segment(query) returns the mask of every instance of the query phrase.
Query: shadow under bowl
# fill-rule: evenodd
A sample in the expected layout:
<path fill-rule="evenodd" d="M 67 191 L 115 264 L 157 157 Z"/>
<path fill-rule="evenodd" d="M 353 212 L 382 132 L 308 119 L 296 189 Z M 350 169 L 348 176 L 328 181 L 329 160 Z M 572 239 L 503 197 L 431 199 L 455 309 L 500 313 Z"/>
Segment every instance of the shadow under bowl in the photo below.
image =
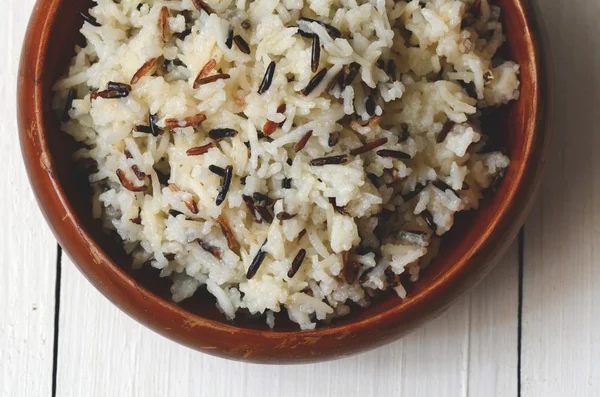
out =
<path fill-rule="evenodd" d="M 498 112 L 491 122 L 496 143 L 505 148 L 512 161 L 495 195 L 483 201 L 480 210 L 458 214 L 455 226 L 444 238 L 439 255 L 411 288 L 408 297 L 403 301 L 393 294 L 370 307 L 310 331 L 299 332 L 296 325 L 279 317 L 275 331 L 255 319 L 241 318 L 232 323 L 225 320 L 210 297 L 200 294 L 180 305 L 170 301 L 169 280 L 161 279 L 151 269 L 132 271 L 130 261 L 119 242 L 104 232 L 100 224 L 93 220 L 87 184 L 73 164 L 72 155 L 77 145 L 63 132 L 51 107 L 53 83 L 64 73 L 72 56 L 74 44 L 83 44 L 79 29 L 81 22 L 76 11 L 88 9 L 92 3 L 88 0 L 38 0 L 30 22 L 23 48 L 18 85 L 18 112 L 21 146 L 30 181 L 39 204 L 59 243 L 91 283 L 124 312 L 159 333 L 185 345 L 210 354 L 233 359 L 267 363 L 286 363 L 319 361 L 356 353 L 393 341 L 437 315 L 452 301 L 486 275 L 517 234 L 531 205 L 539 183 L 549 135 L 546 122 L 549 87 L 535 26 L 527 3 L 521 0 L 497 0 L 503 10 L 508 57 L 521 65 L 521 98 Z"/>

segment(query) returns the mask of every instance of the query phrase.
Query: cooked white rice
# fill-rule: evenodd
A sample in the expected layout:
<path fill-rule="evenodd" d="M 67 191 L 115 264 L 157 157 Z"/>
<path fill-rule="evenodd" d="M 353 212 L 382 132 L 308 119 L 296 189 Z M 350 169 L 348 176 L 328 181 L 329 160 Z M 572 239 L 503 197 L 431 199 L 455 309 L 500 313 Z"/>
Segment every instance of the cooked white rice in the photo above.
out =
<path fill-rule="evenodd" d="M 499 8 L 483 0 L 386 1 L 324 0 L 193 1 L 189 0 L 99 0 L 90 13 L 100 26 L 85 22 L 81 30 L 88 44 L 78 49 L 66 77 L 57 82 L 55 107 L 59 113 L 69 107 L 63 130 L 83 144 L 75 159 L 93 165 L 89 179 L 94 191 L 94 216 L 102 219 L 106 228 L 117 232 L 136 267 L 151 265 L 173 281 L 173 300 L 188 299 L 203 285 L 216 299 L 218 307 L 230 321 L 240 309 L 265 314 L 267 324 L 274 327 L 274 314 L 284 309 L 303 330 L 350 312 L 349 301 L 366 307 L 378 290 L 394 289 L 402 299 L 407 295 L 399 274 L 414 282 L 435 253 L 440 237 L 452 227 L 455 212 L 477 208 L 484 190 L 502 175 L 510 160 L 499 151 L 490 151 L 478 120 L 482 108 L 504 104 L 519 97 L 518 64 L 493 58 L 504 41 Z M 324 79 L 306 96 L 302 92 L 313 78 L 310 35 L 318 35 L 321 44 L 319 69 L 328 68 Z M 232 181 L 228 191 L 221 192 L 224 178 L 210 171 L 209 166 L 232 167 Z M 258 89 L 272 60 L 276 65 L 270 88 L 260 95 Z M 310 165 L 313 159 L 346 154 L 344 164 Z M 225 73 L 231 77 L 193 86 L 202 68 L 207 76 Z M 302 248 L 307 254 L 295 276 L 287 277 L 290 266 Z M 236 136 L 212 140 L 209 131 L 224 128 L 236 130 Z M 340 74 L 359 68 L 358 74 L 350 85 L 335 83 Z M 385 144 L 359 155 L 348 153 L 378 139 Z M 250 54 L 243 53 L 238 37 L 231 46 L 230 28 L 249 44 Z M 149 115 L 155 115 L 161 135 L 148 134 Z M 207 117 L 199 126 L 187 126 L 184 119 L 201 114 Z M 200 155 L 189 156 L 186 151 L 213 143 L 214 147 Z M 122 86 L 106 92 L 109 81 L 131 84 L 131 92 Z M 277 130 L 267 138 L 260 133 L 270 120 Z M 265 256 L 255 275 L 249 269 L 256 256 Z M 313 134 L 298 153 L 294 147 L 310 130 Z M 271 216 L 285 212 L 294 218 L 269 222 Z M 144 74 L 138 70 L 153 58 L 158 61 Z M 330 24 L 342 33 L 340 38 L 330 26 L 299 18 L 306 17 Z M 400 158 L 379 155 L 384 148 Z M 204 66 L 214 59 L 214 70 Z M 253 212 L 244 196 L 257 207 Z M 216 204 L 220 192 L 225 202 Z M 123 98 L 104 98 L 116 93 Z"/>

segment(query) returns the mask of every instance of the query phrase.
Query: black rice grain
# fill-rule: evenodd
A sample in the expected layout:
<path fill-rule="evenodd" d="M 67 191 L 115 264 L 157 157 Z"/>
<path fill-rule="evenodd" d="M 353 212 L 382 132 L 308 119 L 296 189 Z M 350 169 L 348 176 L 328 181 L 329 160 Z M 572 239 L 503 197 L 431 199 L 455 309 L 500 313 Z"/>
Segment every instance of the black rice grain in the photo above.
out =
<path fill-rule="evenodd" d="M 210 165 L 209 168 L 210 171 L 218 176 L 222 177 L 226 177 L 225 176 L 226 173 L 224 168 L 214 165 Z"/>
<path fill-rule="evenodd" d="M 412 192 L 410 192 L 403 196 L 404 203 L 409 201 L 418 195 L 422 192 L 425 186 L 420 184 L 418 184 Z"/>
<path fill-rule="evenodd" d="M 382 150 L 377 151 L 377 155 L 381 156 L 382 157 L 389 157 L 397 159 L 411 159 L 410 155 L 404 152 L 395 150 L 382 149 Z"/>
<path fill-rule="evenodd" d="M 238 132 L 236 130 L 229 128 L 216 128 L 218 129 L 214 129 L 209 132 L 209 137 L 212 139 L 217 140 L 226 138 L 230 138 L 236 136 Z"/>
<path fill-rule="evenodd" d="M 300 268 L 305 258 L 306 254 L 306 250 L 304 249 L 300 249 L 298 253 L 292 262 L 291 266 L 287 274 L 289 278 L 293 278 Z"/>
<path fill-rule="evenodd" d="M 232 166 L 228 166 L 225 170 L 224 181 L 222 185 L 219 189 L 219 193 L 216 200 L 216 205 L 219 206 L 223 203 L 226 197 L 230 187 L 232 178 L 233 171 L 233 167 Z"/>
<path fill-rule="evenodd" d="M 313 166 L 321 166 L 333 164 L 345 164 L 348 160 L 348 155 L 344 154 L 345 155 L 341 155 L 326 157 L 319 158 L 311 160 L 310 165 Z"/>
<path fill-rule="evenodd" d="M 258 94 L 261 95 L 269 89 L 272 83 L 273 78 L 275 70 L 276 64 L 273 60 L 268 66 L 260 86 L 258 90 Z"/>
<path fill-rule="evenodd" d="M 267 242 L 267 240 L 265 240 L 261 247 L 254 258 L 247 272 L 246 277 L 249 280 L 253 278 L 256 274 L 264 260 L 267 254 L 263 249 Z"/>
<path fill-rule="evenodd" d="M 307 86 L 301 91 L 304 96 L 308 96 L 321 82 L 325 76 L 327 72 L 327 68 L 323 68 L 316 74 L 313 77 L 309 82 Z"/>
<path fill-rule="evenodd" d="M 149 117 L 149 125 L 151 130 L 151 134 L 155 137 L 157 137 L 163 133 L 163 132 L 156 124 L 158 118 L 156 114 L 150 114 Z"/>
<path fill-rule="evenodd" d="M 228 36 L 225 43 L 227 48 L 230 49 L 232 48 L 233 42 L 233 37 L 234 33 L 233 29 L 230 29 L 228 33 Z"/>
<path fill-rule="evenodd" d="M 97 20 L 86 12 L 80 11 L 78 13 L 81 18 L 86 22 L 87 22 L 93 26 L 97 27 L 101 27 L 101 24 L 97 22 Z"/>
<path fill-rule="evenodd" d="M 319 36 L 315 35 L 314 34 L 312 43 L 311 60 L 311 70 L 314 74 L 315 73 L 317 72 L 320 61 L 321 48 Z"/>

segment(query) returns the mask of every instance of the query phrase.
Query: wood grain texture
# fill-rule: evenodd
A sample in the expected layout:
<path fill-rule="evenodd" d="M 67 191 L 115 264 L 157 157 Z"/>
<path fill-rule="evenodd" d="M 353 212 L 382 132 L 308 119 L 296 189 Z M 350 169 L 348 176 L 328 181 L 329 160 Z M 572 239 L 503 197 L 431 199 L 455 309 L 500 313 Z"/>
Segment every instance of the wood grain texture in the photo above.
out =
<path fill-rule="evenodd" d="M 600 213 L 598 205 L 600 201 L 600 160 L 596 152 L 600 147 L 600 126 L 596 119 L 600 105 L 600 50 L 600 26 L 597 21 L 600 11 L 600 2 L 589 0 L 539 2 L 541 17 L 549 28 L 548 33 L 554 56 L 556 81 L 556 133 L 541 196 L 526 226 L 524 266 L 522 381 L 522 396 L 600 396 L 600 313 L 598 284 L 600 280 Z"/>
<path fill-rule="evenodd" d="M 39 211 L 28 183 L 21 157 L 17 135 L 15 100 L 16 80 L 21 44 L 29 15 L 33 5 L 33 0 L 11 1 L 2 3 L 4 15 L 8 16 L 0 26 L 0 53 L 5 54 L 0 81 L 0 112 L 3 121 L 0 125 L 0 149 L 3 154 L 2 169 L 0 176 L 0 218 L 2 222 L 0 229 L 0 251 L 2 255 L 1 265 L 3 274 L 0 285 L 0 396 L 50 396 L 52 381 L 54 302 L 56 244 Z"/>
<path fill-rule="evenodd" d="M 94 390 L 93 396 L 107 396 L 122 395 L 143 397 L 165 395 L 226 397 L 251 396 L 273 397 L 286 396 L 357 396 L 366 397 L 380 395 L 407 396 L 515 396 L 517 391 L 517 249 L 514 244 L 503 260 L 489 277 L 472 293 L 459 299 L 445 314 L 400 341 L 368 353 L 336 361 L 310 365 L 274 366 L 246 364 L 215 358 L 180 346 L 146 329 L 114 307 L 91 286 L 67 258 L 63 259 L 57 396 L 62 397 L 89 395 L 89 390 Z"/>

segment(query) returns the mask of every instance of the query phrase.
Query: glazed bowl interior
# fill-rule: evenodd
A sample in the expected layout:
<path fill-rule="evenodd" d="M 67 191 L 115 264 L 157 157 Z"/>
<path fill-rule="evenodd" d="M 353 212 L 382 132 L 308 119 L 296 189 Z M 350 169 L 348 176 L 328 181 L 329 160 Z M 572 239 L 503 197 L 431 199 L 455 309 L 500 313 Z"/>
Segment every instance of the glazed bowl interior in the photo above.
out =
<path fill-rule="evenodd" d="M 541 131 L 540 72 L 539 57 L 531 26 L 521 0 L 498 0 L 503 12 L 507 43 L 501 51 L 521 65 L 521 99 L 495 112 L 485 123 L 485 130 L 510 158 L 511 163 L 495 194 L 486 198 L 478 210 L 458 214 L 454 228 L 444 237 L 439 255 L 423 273 L 419 281 L 410 286 L 408 299 L 402 301 L 393 294 L 367 309 L 355 311 L 350 315 L 307 333 L 298 332 L 297 325 L 290 323 L 284 314 L 279 315 L 275 331 L 268 330 L 263 320 L 243 317 L 231 323 L 216 309 L 214 299 L 204 293 L 199 293 L 179 306 L 171 301 L 169 292 L 170 282 L 149 268 L 139 271 L 132 271 L 130 258 L 125 254 L 118 239 L 102 230 L 100 223 L 92 219 L 90 190 L 85 177 L 73 164 L 72 155 L 77 146 L 66 133 L 61 132 L 59 122 L 51 108 L 53 83 L 65 72 L 77 44 L 84 44 L 79 29 L 82 22 L 76 12 L 93 6 L 89 0 L 49 0 L 39 2 L 38 7 L 45 7 L 51 15 L 37 16 L 46 26 L 44 44 L 29 37 L 29 42 L 37 43 L 38 52 L 23 57 L 38 65 L 22 65 L 22 79 L 28 80 L 28 72 L 36 77 L 33 88 L 35 115 L 21 115 L 21 128 L 29 128 L 30 118 L 36 120 L 36 135 L 30 139 L 38 144 L 24 140 L 23 148 L 31 179 L 42 208 L 62 245 L 92 282 L 109 298 L 131 315 L 166 335 L 201 350 L 198 340 L 202 338 L 202 333 L 195 335 L 183 329 L 174 331 L 166 330 L 168 321 L 158 317 L 167 312 L 180 319 L 172 324 L 180 324 L 183 318 L 214 330 L 258 337 L 257 341 L 249 344 L 243 355 L 235 345 L 229 350 L 225 347 L 208 352 L 238 358 L 245 355 L 260 361 L 306 359 L 312 357 L 308 352 L 277 353 L 275 344 L 300 334 L 304 341 L 309 336 L 328 339 L 329 347 L 322 348 L 322 357 L 330 357 L 375 346 L 400 336 L 440 311 L 453 298 L 460 294 L 486 274 L 495 259 L 512 240 L 522 223 L 539 175 L 544 144 Z M 93 261 L 84 258 L 64 228 L 74 228 L 81 241 L 90 242 Z M 135 291 L 144 297 L 149 308 L 160 307 L 156 314 L 140 313 L 142 305 L 127 301 Z M 334 342 L 335 335 L 343 333 L 352 338 L 369 335 L 369 327 L 376 330 L 371 340 L 344 344 L 344 338 Z M 122 285 L 108 288 L 101 277 L 122 281 Z M 50 174 L 50 183 L 44 185 L 36 175 L 44 171 Z M 27 99 L 20 81 L 21 108 Z M 70 225 L 62 225 L 59 219 L 69 216 Z M 267 346 L 263 352 L 252 344 Z M 38 171 L 40 156 L 46 156 Z M 35 27 L 30 25 L 29 36 Z"/>

